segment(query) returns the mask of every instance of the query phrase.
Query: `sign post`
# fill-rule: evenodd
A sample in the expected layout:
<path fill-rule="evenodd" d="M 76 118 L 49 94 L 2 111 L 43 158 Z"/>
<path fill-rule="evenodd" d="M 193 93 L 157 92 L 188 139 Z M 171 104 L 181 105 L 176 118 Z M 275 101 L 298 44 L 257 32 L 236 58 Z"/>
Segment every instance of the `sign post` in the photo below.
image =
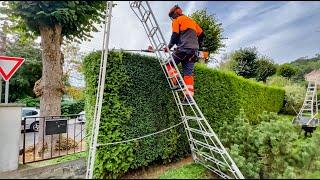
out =
<path fill-rule="evenodd" d="M 8 103 L 9 91 L 9 80 L 5 82 L 5 103 Z"/>
<path fill-rule="evenodd" d="M 2 78 L 0 78 L 0 103 L 2 103 Z"/>
<path fill-rule="evenodd" d="M 22 64 L 24 62 L 24 58 L 18 57 L 12 57 L 4 56 L 0 56 L 0 73 L 3 79 L 6 81 L 5 86 L 5 103 L 8 103 L 9 93 L 9 81 L 12 76 Z"/>

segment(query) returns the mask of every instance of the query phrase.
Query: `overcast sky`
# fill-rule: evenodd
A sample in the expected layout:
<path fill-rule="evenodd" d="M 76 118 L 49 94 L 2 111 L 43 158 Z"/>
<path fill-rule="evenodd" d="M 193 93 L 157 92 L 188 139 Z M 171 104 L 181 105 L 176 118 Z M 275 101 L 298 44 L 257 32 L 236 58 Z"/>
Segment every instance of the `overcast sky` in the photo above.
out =
<path fill-rule="evenodd" d="M 173 5 L 178 4 L 183 10 L 184 14 L 190 14 L 199 9 L 207 8 L 210 13 L 214 14 L 224 29 L 223 36 L 227 38 L 225 52 L 230 52 L 241 47 L 257 47 L 258 51 L 263 54 L 273 58 L 276 63 L 282 63 L 291 61 L 300 57 L 306 56 L 313 57 L 316 53 L 320 53 L 320 2 L 296 2 L 284 1 L 280 2 L 262 1 L 216 1 L 212 2 L 208 1 L 159 1 L 149 2 L 155 14 L 161 29 L 168 43 L 171 33 L 171 21 L 167 15 L 169 10 Z M 113 10 L 113 15 L 111 27 L 110 48 L 137 49 L 145 49 L 149 43 L 142 26 L 130 8 L 128 1 L 116 1 L 117 5 Z M 93 33 L 94 38 L 89 42 L 82 43 L 81 47 L 82 51 L 87 51 L 101 49 L 102 43 L 102 32 L 98 33 Z M 221 54 L 215 56 L 219 59 Z"/>

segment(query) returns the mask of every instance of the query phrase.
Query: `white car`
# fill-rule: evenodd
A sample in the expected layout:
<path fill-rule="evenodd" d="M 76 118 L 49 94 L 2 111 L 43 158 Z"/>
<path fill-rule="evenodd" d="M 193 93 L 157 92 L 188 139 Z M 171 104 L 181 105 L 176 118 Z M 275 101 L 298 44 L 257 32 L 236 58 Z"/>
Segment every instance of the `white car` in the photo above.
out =
<path fill-rule="evenodd" d="M 39 131 L 39 120 L 40 119 L 36 118 L 40 116 L 40 110 L 33 107 L 24 107 L 26 108 L 22 108 L 22 121 L 21 126 L 22 124 L 22 130 L 24 130 L 24 120 L 26 120 L 26 130 L 37 131 Z"/>
<path fill-rule="evenodd" d="M 77 122 L 81 123 L 85 123 L 85 111 L 81 111 L 79 114 L 79 116 L 77 116 L 76 121 Z"/>

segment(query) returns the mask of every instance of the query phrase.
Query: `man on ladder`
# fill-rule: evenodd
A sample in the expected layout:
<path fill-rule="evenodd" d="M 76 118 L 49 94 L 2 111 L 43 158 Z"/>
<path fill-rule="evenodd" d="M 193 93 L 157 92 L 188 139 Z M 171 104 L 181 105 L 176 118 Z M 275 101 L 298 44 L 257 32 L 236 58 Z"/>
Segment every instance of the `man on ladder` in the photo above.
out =
<path fill-rule="evenodd" d="M 169 10 L 169 16 L 172 21 L 172 33 L 170 42 L 168 46 L 169 50 L 166 47 L 163 51 L 168 52 L 175 44 L 177 47 L 174 51 L 172 55 L 176 64 L 178 64 L 181 62 L 183 69 L 183 78 L 187 87 L 189 91 L 186 96 L 182 101 L 183 104 L 187 104 L 188 102 L 193 103 L 190 97 L 194 95 L 194 64 L 198 59 L 199 49 L 203 42 L 205 36 L 203 31 L 199 25 L 195 21 L 188 17 L 182 14 L 182 9 L 177 5 L 176 5 Z M 166 65 L 170 77 L 173 77 L 177 75 L 177 72 L 174 67 L 172 63 Z M 176 89 L 180 89 L 177 82 L 177 78 L 172 78 L 171 82 L 175 90 Z M 208 54 L 207 55 L 203 58 L 207 58 Z"/>

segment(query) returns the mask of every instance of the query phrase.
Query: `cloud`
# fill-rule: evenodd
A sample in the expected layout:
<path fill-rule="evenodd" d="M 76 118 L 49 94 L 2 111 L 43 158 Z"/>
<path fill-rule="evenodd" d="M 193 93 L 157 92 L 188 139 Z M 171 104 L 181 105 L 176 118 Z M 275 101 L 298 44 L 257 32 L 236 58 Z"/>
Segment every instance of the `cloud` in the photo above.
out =
<path fill-rule="evenodd" d="M 165 2 L 159 1 L 149 1 L 162 32 L 167 42 L 169 41 L 171 34 L 171 22 L 168 16 L 168 11 L 173 5 L 178 4 L 184 10 L 184 14 L 190 14 L 195 11 L 207 7 L 210 13 L 215 13 L 217 18 L 226 17 L 221 21 L 224 28 L 224 36 L 229 38 L 225 40 L 226 46 L 225 52 L 230 52 L 241 47 L 252 46 L 257 46 L 259 51 L 265 53 L 277 61 L 281 62 L 290 58 L 294 58 L 293 54 L 300 57 L 297 53 L 289 53 L 285 50 L 289 43 L 297 41 L 302 41 L 301 37 L 305 43 L 308 38 L 304 38 L 310 30 L 306 28 L 313 28 L 315 32 L 319 26 L 315 17 L 312 23 L 311 20 L 308 25 L 306 20 L 308 16 L 316 16 L 320 19 L 320 4 L 317 2 L 243 2 L 223 2 L 187 1 L 169 1 Z M 150 44 L 142 25 L 131 10 L 128 1 L 125 2 L 119 1 L 117 6 L 113 9 L 113 15 L 111 29 L 110 44 L 109 48 L 138 49 L 144 49 Z M 95 37 L 91 41 L 82 43 L 81 48 L 83 51 L 100 50 L 102 45 L 102 28 L 100 32 L 91 34 Z M 299 52 L 304 54 L 313 52 L 319 49 L 315 44 L 308 50 Z M 303 49 L 297 44 L 289 46 L 292 51 L 296 48 Z M 313 38 L 319 40 L 319 31 L 316 35 L 312 35 Z M 214 56 L 219 59 L 222 54 Z M 311 39 L 307 42 L 312 44 Z M 313 26 L 309 24 L 314 24 L 314 28 Z"/>
<path fill-rule="evenodd" d="M 130 7 L 128 1 L 117 1 L 112 13 L 110 41 L 109 48 L 136 49 L 146 49 L 148 45 L 150 45 L 149 39 L 147 37 L 142 24 L 138 19 Z M 168 16 L 168 12 L 170 8 L 177 4 L 184 10 L 184 14 L 190 14 L 198 9 L 204 8 L 207 2 L 201 2 L 191 1 L 186 3 L 177 1 L 164 2 L 158 1 L 149 1 L 151 7 L 159 25 L 161 30 L 167 43 L 170 39 L 171 35 L 171 21 Z M 89 41 L 83 42 L 81 45 L 81 51 L 85 51 L 100 50 L 102 47 L 103 32 L 103 28 L 98 28 L 99 32 L 92 33 L 93 38 Z"/>
<path fill-rule="evenodd" d="M 234 11 L 231 12 L 231 13 L 226 20 L 226 21 L 223 22 L 223 26 L 226 27 L 235 23 L 239 20 L 240 20 L 249 15 L 253 12 L 255 11 L 263 5 L 263 2 L 250 2 L 247 4 L 242 3 L 244 2 L 239 2 L 233 6 Z"/>
<path fill-rule="evenodd" d="M 145 49 L 150 44 L 143 27 L 142 23 L 138 19 L 130 7 L 128 1 L 120 1 L 115 3 L 119 4 L 113 9 L 113 14 L 111 22 L 110 37 L 110 43 L 109 47 L 112 48 L 135 49 Z M 157 20 L 162 32 L 167 40 L 170 38 L 171 32 L 171 23 L 169 18 L 167 15 L 168 10 L 173 6 L 175 2 L 166 3 L 160 2 L 153 2 L 149 2 Z M 92 33 L 93 37 L 90 42 L 84 42 L 81 46 L 82 51 L 89 51 L 93 49 L 101 49 L 103 36 L 103 29 L 99 28 L 100 32 Z"/>
<path fill-rule="evenodd" d="M 269 11 L 264 13 L 257 17 L 251 17 L 247 20 L 254 22 L 249 24 L 248 26 L 243 26 L 229 35 L 226 41 L 227 49 L 229 52 L 244 46 L 258 46 L 258 51 L 260 50 L 276 58 L 280 57 L 275 55 L 278 49 L 285 47 L 285 43 L 302 36 L 307 29 L 300 26 L 291 25 L 298 22 L 302 23 L 302 19 L 313 14 L 319 14 L 319 4 L 315 4 L 315 6 L 307 6 L 302 3 L 298 2 L 288 2 L 278 8 L 274 8 Z"/>

